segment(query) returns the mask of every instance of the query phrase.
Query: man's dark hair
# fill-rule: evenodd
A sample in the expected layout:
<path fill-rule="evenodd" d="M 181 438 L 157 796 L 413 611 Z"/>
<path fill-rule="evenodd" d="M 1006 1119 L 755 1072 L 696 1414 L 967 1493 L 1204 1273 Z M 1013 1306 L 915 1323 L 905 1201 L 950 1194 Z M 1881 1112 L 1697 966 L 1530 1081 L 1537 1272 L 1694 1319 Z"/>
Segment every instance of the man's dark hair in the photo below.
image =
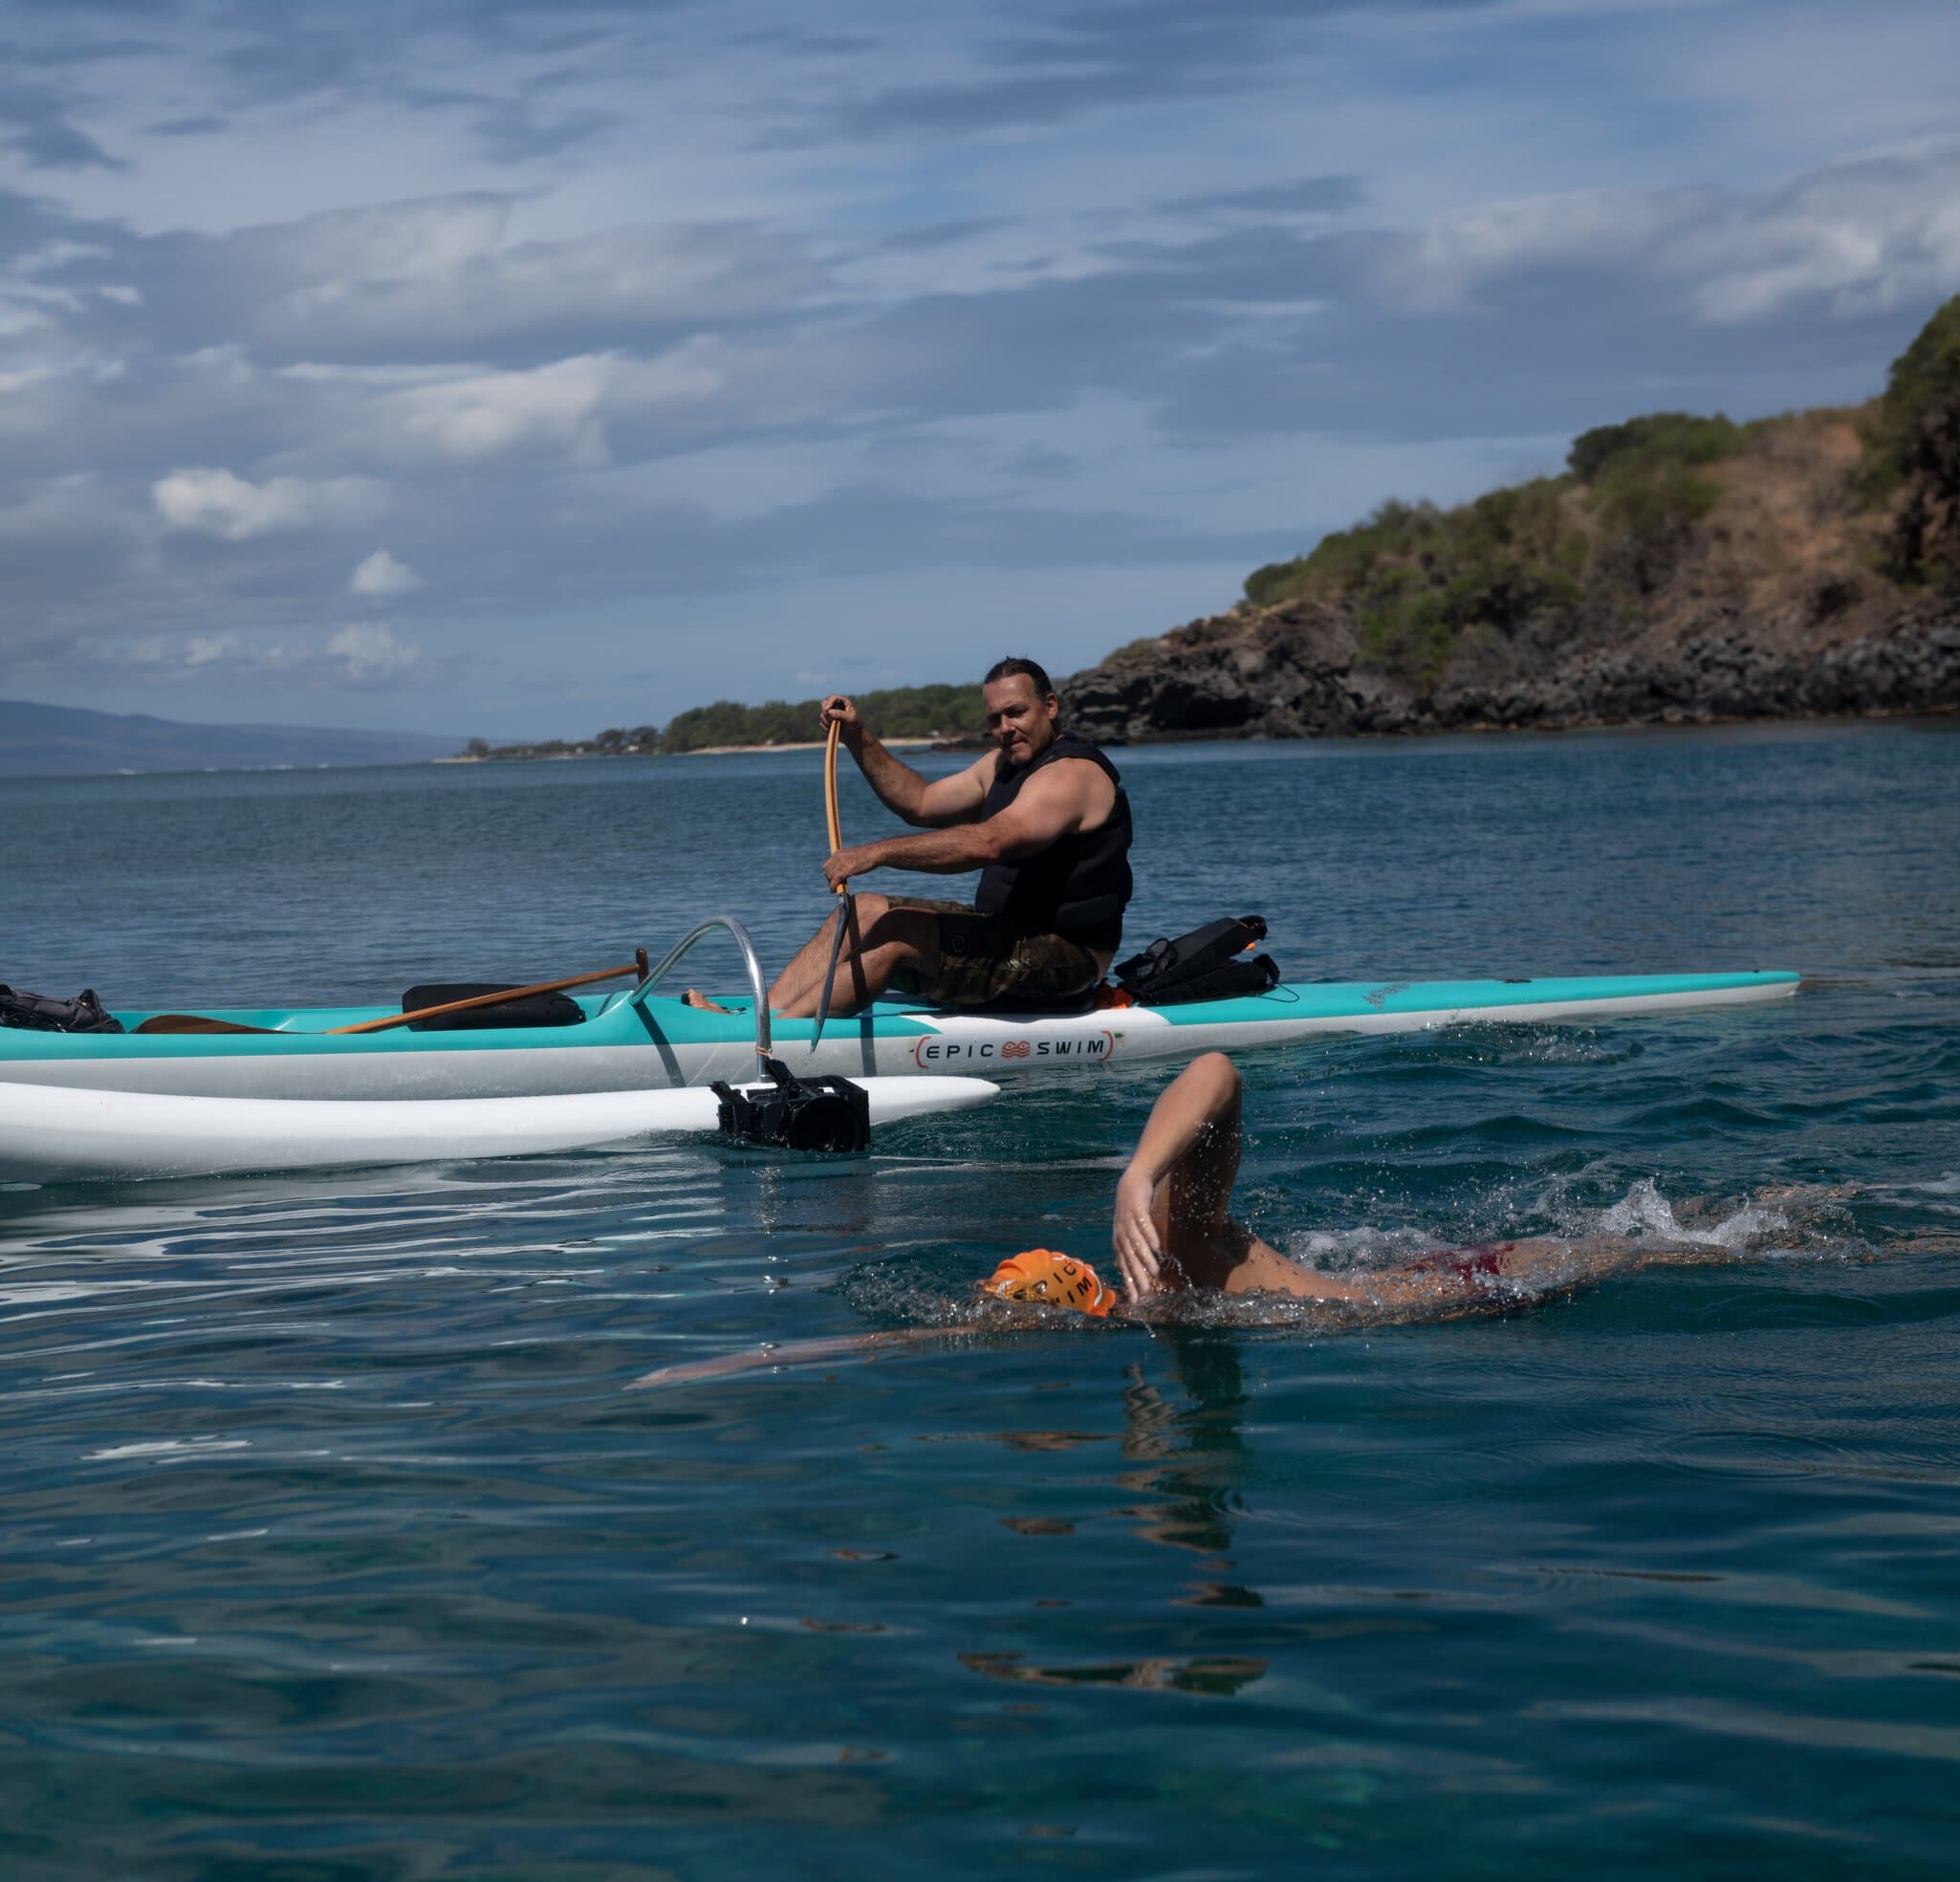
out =
<path fill-rule="evenodd" d="M 1024 675 L 1030 678 L 1038 696 L 1045 697 L 1056 691 L 1044 667 L 1034 660 L 1017 657 L 1009 657 L 996 662 L 984 676 L 982 684 L 987 685 L 1016 675 Z"/>

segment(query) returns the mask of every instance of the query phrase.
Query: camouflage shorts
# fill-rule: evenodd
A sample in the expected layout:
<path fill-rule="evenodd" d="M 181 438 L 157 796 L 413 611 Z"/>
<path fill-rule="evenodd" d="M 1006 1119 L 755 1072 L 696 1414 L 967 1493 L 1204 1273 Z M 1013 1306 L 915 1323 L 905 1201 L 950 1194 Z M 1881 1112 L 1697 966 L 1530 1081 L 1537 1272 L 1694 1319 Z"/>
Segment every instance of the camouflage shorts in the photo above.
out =
<path fill-rule="evenodd" d="M 1092 949 L 1058 934 L 1014 935 L 997 916 L 982 914 L 968 905 L 927 898 L 889 897 L 891 907 L 935 914 L 941 961 L 930 977 L 916 970 L 901 970 L 899 984 L 919 998 L 946 1007 L 977 1008 L 1021 999 L 1052 1004 L 1088 994 L 1103 977 L 1103 962 Z"/>

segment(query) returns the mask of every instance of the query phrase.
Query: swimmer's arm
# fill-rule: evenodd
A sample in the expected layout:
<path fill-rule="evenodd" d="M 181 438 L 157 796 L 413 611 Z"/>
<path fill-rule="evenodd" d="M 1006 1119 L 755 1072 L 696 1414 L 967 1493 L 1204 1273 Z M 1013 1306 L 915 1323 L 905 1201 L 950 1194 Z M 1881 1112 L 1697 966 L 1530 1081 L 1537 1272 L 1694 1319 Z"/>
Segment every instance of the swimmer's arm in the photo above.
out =
<path fill-rule="evenodd" d="M 1241 1078 L 1230 1060 L 1220 1053 L 1209 1053 L 1192 1061 L 1159 1097 L 1118 1188 L 1111 1242 L 1132 1301 L 1155 1290 L 1161 1283 L 1164 1246 L 1153 1210 L 1157 1188 L 1208 1131 L 1232 1117 L 1241 1090 Z"/>
<path fill-rule="evenodd" d="M 632 1382 L 626 1389 L 633 1390 L 722 1378 L 755 1369 L 798 1367 L 834 1360 L 873 1361 L 884 1351 L 920 1346 L 979 1331 L 977 1324 L 969 1324 L 943 1327 L 909 1328 L 792 1343 L 657 1368 Z"/>

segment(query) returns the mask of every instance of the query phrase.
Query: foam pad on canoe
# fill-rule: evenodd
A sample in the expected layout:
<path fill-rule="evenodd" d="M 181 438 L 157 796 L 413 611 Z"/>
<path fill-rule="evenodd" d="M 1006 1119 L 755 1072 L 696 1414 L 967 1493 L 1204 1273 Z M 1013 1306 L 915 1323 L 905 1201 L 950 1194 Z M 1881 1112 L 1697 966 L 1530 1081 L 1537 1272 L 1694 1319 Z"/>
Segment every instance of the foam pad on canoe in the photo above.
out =
<path fill-rule="evenodd" d="M 567 1026 L 583 1023 L 587 1016 L 577 1002 L 562 993 L 539 996 L 411 1022 L 406 1029 L 413 1032 Z M 403 1013 L 505 991 L 522 983 L 457 983 L 418 985 L 407 990 L 403 998 Z"/>

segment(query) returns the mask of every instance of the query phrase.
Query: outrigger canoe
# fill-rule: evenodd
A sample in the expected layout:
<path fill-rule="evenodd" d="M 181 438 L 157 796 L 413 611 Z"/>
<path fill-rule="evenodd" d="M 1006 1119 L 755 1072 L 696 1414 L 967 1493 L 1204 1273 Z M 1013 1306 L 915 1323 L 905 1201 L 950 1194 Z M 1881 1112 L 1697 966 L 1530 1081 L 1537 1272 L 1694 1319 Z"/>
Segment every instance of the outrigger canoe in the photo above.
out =
<path fill-rule="evenodd" d="M 207 1010 L 209 1017 L 257 1031 L 207 1035 L 142 1034 L 145 1011 L 117 1011 L 123 1034 L 69 1034 L 0 1029 L 0 1080 L 11 1083 L 237 1098 L 324 1101 L 459 1100 L 652 1090 L 753 1077 L 758 1060 L 754 994 L 722 999 L 728 1013 L 706 1012 L 651 991 L 651 982 L 627 992 L 579 997 L 580 1022 L 549 1027 L 331 1035 L 329 1029 L 390 1016 L 390 1008 Z M 795 1074 L 881 1078 L 976 1074 L 988 1078 L 1193 1057 L 1212 1048 L 1236 1052 L 1343 1034 L 1389 1033 L 1469 1023 L 1576 1023 L 1775 1000 L 1796 993 L 1797 974 L 1760 971 L 1719 974 L 1482 980 L 1286 983 L 1255 996 L 1165 1007 L 1105 1007 L 1078 1012 L 950 1012 L 909 1000 L 882 1000 L 848 1018 L 833 1015 L 814 1049 L 812 1021 L 774 1019 L 773 1051 Z"/>

